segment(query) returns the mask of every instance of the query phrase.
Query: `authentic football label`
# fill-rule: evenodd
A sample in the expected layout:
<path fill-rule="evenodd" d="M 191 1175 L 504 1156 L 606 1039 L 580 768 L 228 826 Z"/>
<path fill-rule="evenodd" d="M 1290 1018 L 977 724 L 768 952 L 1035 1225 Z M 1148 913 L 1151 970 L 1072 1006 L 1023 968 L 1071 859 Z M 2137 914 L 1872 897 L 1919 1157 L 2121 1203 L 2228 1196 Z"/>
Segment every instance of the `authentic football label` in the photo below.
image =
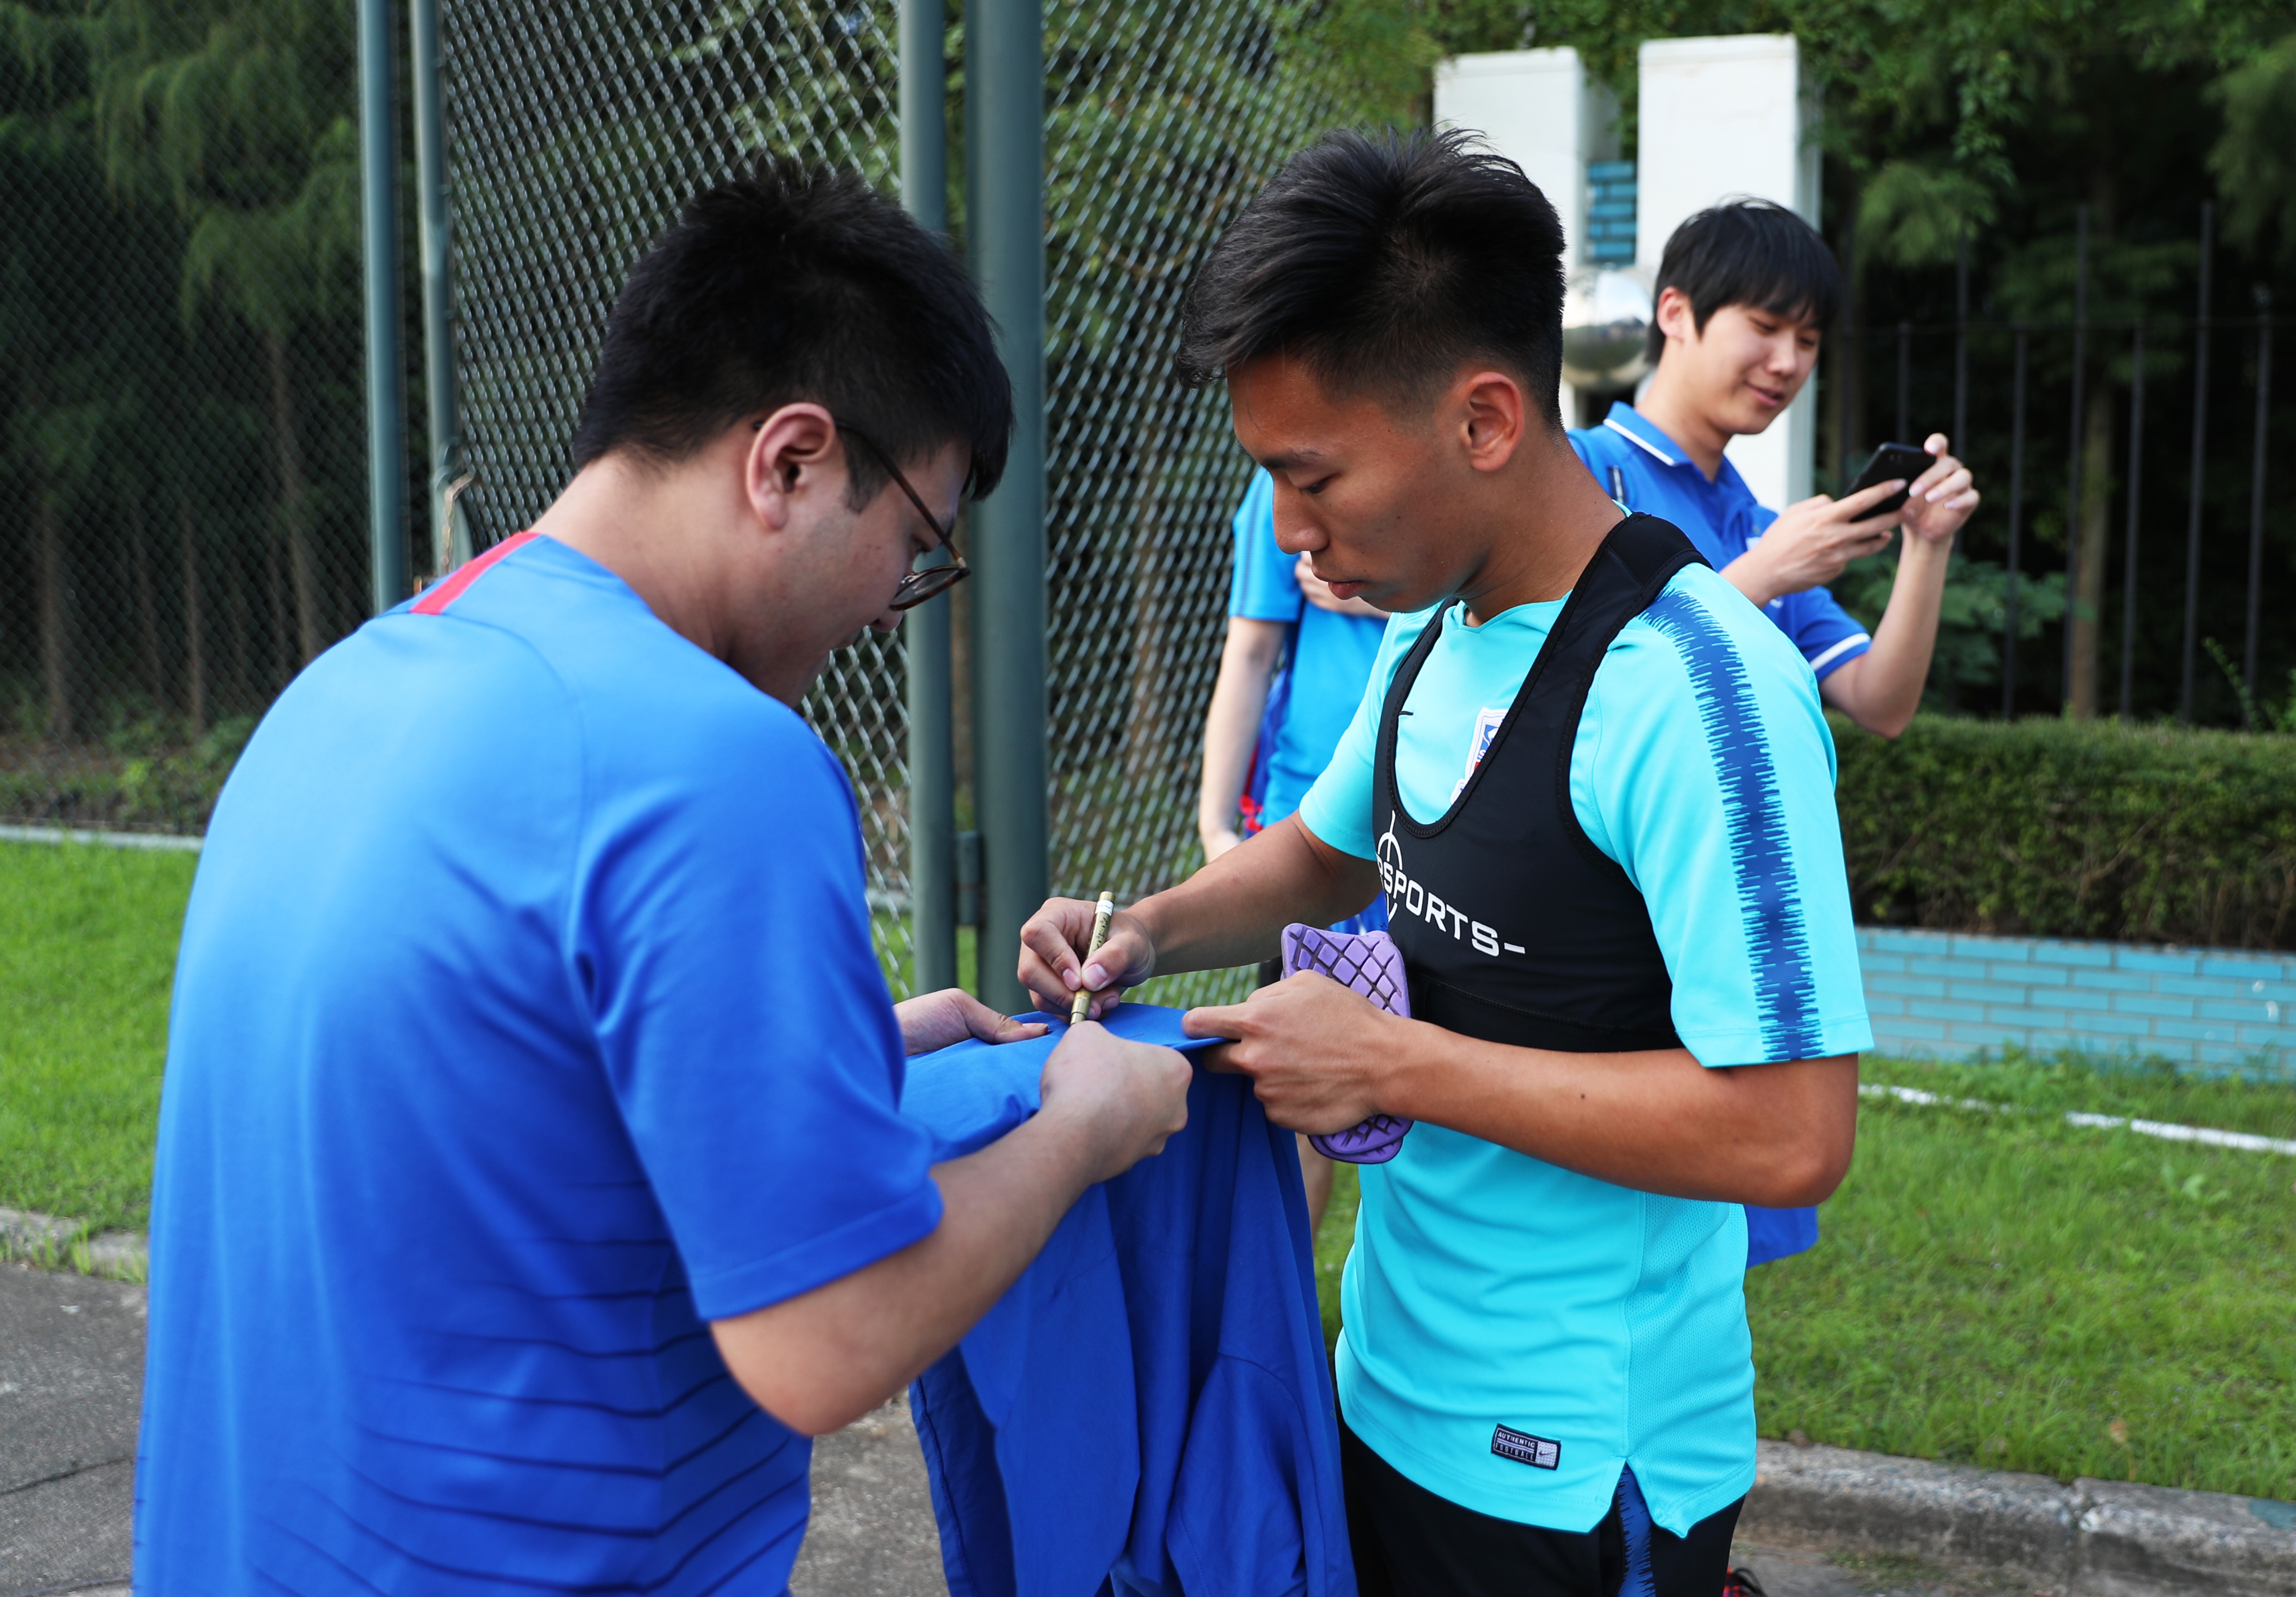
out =
<path fill-rule="evenodd" d="M 1491 1447 L 1493 1454 L 1537 1468 L 1552 1470 L 1559 1469 L 1560 1442 L 1529 1435 L 1499 1423 L 1495 1429 Z"/>

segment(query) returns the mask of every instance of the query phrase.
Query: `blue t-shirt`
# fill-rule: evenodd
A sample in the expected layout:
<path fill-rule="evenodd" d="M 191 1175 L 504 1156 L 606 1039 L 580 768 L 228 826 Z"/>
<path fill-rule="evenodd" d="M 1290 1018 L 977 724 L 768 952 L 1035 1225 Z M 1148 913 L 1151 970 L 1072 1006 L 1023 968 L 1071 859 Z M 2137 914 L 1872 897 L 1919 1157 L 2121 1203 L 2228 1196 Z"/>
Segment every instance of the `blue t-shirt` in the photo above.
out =
<path fill-rule="evenodd" d="M 1571 446 L 1603 487 L 1627 509 L 1668 520 L 1682 529 L 1718 572 L 1754 545 L 1779 513 L 1759 504 L 1726 457 L 1712 481 L 1679 446 L 1622 400 L 1615 403 L 1601 427 L 1571 430 Z M 1769 601 L 1765 613 L 1794 643 L 1820 680 L 1871 649 L 1871 635 L 1821 586 Z"/>
<path fill-rule="evenodd" d="M 1677 1534 L 1746 1493 L 1754 1478 L 1753 1374 L 1742 1293 L 1746 1233 L 1740 1206 L 1636 1192 L 1441 1126 L 1418 1125 L 1390 1163 L 1364 1167 L 1355 1246 L 1343 1275 L 1340 1391 L 1347 1422 L 1395 1468 L 1437 1495 L 1496 1518 L 1584 1532 L 1609 1512 L 1623 1468 L 1630 1464 L 1657 1523 Z M 1578 824 L 1642 892 L 1673 984 L 1672 1022 L 1702 1065 L 1728 1067 L 1851 1053 L 1871 1046 L 1833 792 L 1833 749 L 1809 667 L 1744 598 L 1707 567 L 1691 566 L 1617 635 L 1595 676 L 1572 748 L 1569 789 Z M 1517 693 L 1564 602 L 1517 606 L 1472 627 L 1455 610 L 1414 684 L 1398 736 L 1398 788 L 1414 817 L 1439 816 Z M 1334 848 L 1375 858 L 1374 763 L 1381 705 L 1396 667 L 1435 613 L 1395 617 L 1355 720 L 1300 812 L 1304 824 Z M 1550 1470 L 1493 1453 L 1497 1425 L 1557 1444 Z"/>
<path fill-rule="evenodd" d="M 1270 826 L 1292 814 L 1325 766 L 1354 713 L 1385 629 L 1385 618 L 1334 613 L 1306 602 L 1295 577 L 1296 556 L 1284 553 L 1275 538 L 1273 480 L 1265 471 L 1258 472 L 1233 519 L 1234 551 L 1229 603 L 1230 617 L 1298 624 L 1291 652 L 1289 693 L 1275 728 L 1274 746 L 1258 750 L 1268 766 L 1260 823 Z"/>
<path fill-rule="evenodd" d="M 530 1597 L 537 1590 L 782 1593 L 807 1519 L 809 1444 L 758 1408 L 728 1374 L 706 1323 L 767 1306 L 853 1272 L 931 1233 L 941 1214 L 928 1134 L 898 1115 L 903 1048 L 868 929 L 856 803 L 837 760 L 797 715 L 670 630 L 616 576 L 553 539 L 530 536 L 361 629 L 309 667 L 272 707 L 226 787 L 209 831 L 181 941 L 158 1151 L 147 1380 L 137 1478 L 136 1573 L 146 1597 L 398 1593 Z"/>

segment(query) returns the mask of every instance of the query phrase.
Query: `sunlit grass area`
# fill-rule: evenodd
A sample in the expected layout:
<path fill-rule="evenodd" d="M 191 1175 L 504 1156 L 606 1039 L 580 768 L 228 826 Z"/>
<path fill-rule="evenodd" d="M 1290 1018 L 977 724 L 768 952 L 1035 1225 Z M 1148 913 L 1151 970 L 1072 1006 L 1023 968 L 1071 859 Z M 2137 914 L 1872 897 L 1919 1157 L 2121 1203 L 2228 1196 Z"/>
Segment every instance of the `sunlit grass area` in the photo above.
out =
<path fill-rule="evenodd" d="M 196 862 L 193 854 L 0 843 L 0 1206 L 66 1216 L 101 1227 L 142 1227 L 145 1222 L 172 972 L 183 913 Z"/>
<path fill-rule="evenodd" d="M 2070 1110 L 2296 1138 L 2296 1087 L 2287 1083 L 2014 1058 L 1958 1067 L 1868 1060 L 1866 1081 L 1915 1086 L 1949 1102 L 1923 1107 L 1870 1095 L 1861 1103 L 1859 1153 L 1848 1181 L 1824 1208 L 1818 1249 L 1752 1272 L 1747 1286 L 1757 1349 L 1759 1421 L 1763 1434 L 2053 1474 L 2128 1478 L 2289 1499 L 2296 1492 L 2296 1158 L 2161 1142 L 2127 1131 L 2068 1126 Z M 194 856 L 0 844 L 0 1205 L 67 1216 L 103 1228 L 144 1224 L 172 965 Z M 1354 1171 L 1342 1167 L 1317 1251 L 1328 1330 L 1336 1331 L 1337 1284 L 1357 1203 Z M 961 933 L 960 972 L 973 976 L 972 935 Z"/>
<path fill-rule="evenodd" d="M 1993 1112 L 1865 1098 L 1851 1175 L 1822 1212 L 1823 1241 L 1810 1253 L 1751 1271 L 1747 1285 L 1758 1370 L 1758 1422 L 1762 1435 L 2054 1475 L 2123 1479 L 2289 1499 L 2296 1489 L 2296 1158 L 2167 1142 L 2126 1131 L 2067 1126 L 2068 1110 L 2296 1137 L 2296 1090 L 2288 1084 L 2013 1060 L 1955 1068 L 1868 1060 L 1866 1078 L 1999 1105 Z M 1342 1167 L 1317 1249 L 1327 1331 L 1336 1331 L 1338 1277 L 1354 1222 L 1355 1172 Z"/>

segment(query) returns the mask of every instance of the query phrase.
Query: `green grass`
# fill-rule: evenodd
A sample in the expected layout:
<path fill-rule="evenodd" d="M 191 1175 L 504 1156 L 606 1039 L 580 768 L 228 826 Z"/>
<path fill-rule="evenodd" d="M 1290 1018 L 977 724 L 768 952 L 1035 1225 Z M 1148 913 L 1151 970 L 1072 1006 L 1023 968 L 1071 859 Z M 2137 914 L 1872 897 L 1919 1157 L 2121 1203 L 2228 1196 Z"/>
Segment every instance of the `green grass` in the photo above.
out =
<path fill-rule="evenodd" d="M 1759 1431 L 1883 1453 L 2038 1472 L 2066 1480 L 2083 1476 L 2296 1499 L 2296 1158 L 2173 1144 L 2125 1132 L 2067 1127 L 2058 1117 L 2070 1108 L 2296 1137 L 2296 1089 L 2288 1085 L 2016 1060 L 1956 1068 L 1868 1060 L 1866 1077 L 2013 1107 L 1994 1114 L 1865 1098 L 1851 1175 L 1822 1212 L 1823 1241 L 1816 1250 L 1750 1273 Z M 1354 1224 L 1355 1172 L 1342 1167 L 1317 1251 L 1327 1331 L 1335 1331 L 1338 1274 Z"/>
<path fill-rule="evenodd" d="M 2003 1106 L 1994 1113 L 1863 1100 L 1857 1164 L 1824 1212 L 1818 1249 L 1752 1272 L 1749 1281 L 1762 1434 L 2071 1477 L 2084 1474 L 2291 1499 L 2296 1486 L 2296 1159 L 2202 1148 L 2063 1125 L 2063 1110 L 2082 1110 L 2296 1137 L 2296 1086 L 2015 1057 L 1955 1068 L 1868 1060 L 1866 1077 Z M 194 857 L 106 848 L 0 845 L 0 1203 L 123 1228 L 144 1225 L 174 947 Z M 1317 1252 L 1328 1331 L 1336 1331 L 1338 1274 L 1356 1213 L 1355 1171 L 1341 1167 Z"/>
<path fill-rule="evenodd" d="M 197 856 L 96 847 L 0 844 L 0 1205 L 84 1220 L 97 1228 L 144 1228 L 146 1217 L 171 977 L 180 924 Z"/>

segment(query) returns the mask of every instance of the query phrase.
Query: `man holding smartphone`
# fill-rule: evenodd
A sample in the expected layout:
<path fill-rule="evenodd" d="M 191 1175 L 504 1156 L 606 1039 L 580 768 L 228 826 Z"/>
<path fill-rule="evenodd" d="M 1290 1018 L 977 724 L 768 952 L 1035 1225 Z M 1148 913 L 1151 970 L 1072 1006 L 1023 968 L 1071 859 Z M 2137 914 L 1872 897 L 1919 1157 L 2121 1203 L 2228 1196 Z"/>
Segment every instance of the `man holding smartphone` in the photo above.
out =
<path fill-rule="evenodd" d="M 1824 242 L 1798 215 L 1766 201 L 1736 201 L 1697 213 L 1675 231 L 1662 255 L 1652 334 L 1658 366 L 1638 404 L 1616 403 L 1602 426 L 1572 431 L 1571 443 L 1603 487 L 1628 508 L 1660 516 L 1681 527 L 1716 569 L 1792 638 L 1819 679 L 1824 700 L 1868 731 L 1894 738 L 1913 719 L 1928 675 L 1953 539 L 1980 501 L 1967 469 L 1951 455 L 1944 435 L 1930 434 L 1923 446 L 1935 462 L 1911 481 L 1892 478 L 1837 500 L 1822 494 L 1777 512 L 1759 504 L 1724 455 L 1732 438 L 1762 432 L 1790 406 L 1814 372 L 1823 334 L 1841 302 L 1840 269 Z M 1852 560 L 1883 551 L 1900 525 L 1907 534 L 1883 618 L 1871 635 L 1825 590 Z M 1901 490 L 1909 492 L 1901 509 L 1876 512 Z"/>
<path fill-rule="evenodd" d="M 1824 242 L 1798 215 L 1768 201 L 1739 200 L 1693 215 L 1673 233 L 1662 256 L 1652 334 L 1658 367 L 1638 405 L 1616 403 L 1601 427 L 1573 430 L 1570 443 L 1603 487 L 1626 508 L 1661 516 L 1680 527 L 1710 562 L 1792 640 L 1817 677 L 1824 701 L 1870 732 L 1894 738 L 1918 709 L 1934 646 L 1954 537 L 1980 501 L 1967 469 L 1948 454 L 1948 439 L 1933 433 L 1923 446 L 1934 462 L 1910 479 L 1890 477 L 1836 500 L 1823 494 L 1775 512 L 1758 503 L 1723 452 L 1733 437 L 1763 432 L 1793 401 L 1814 372 L 1823 333 L 1835 315 L 1842 291 L 1837 264 Z M 1853 560 L 1883 551 L 1901 524 L 1906 535 L 1885 615 L 1871 635 L 1825 588 Z M 1750 1267 L 1807 1250 L 1818 1240 L 1815 1208 L 1748 1208 Z"/>

